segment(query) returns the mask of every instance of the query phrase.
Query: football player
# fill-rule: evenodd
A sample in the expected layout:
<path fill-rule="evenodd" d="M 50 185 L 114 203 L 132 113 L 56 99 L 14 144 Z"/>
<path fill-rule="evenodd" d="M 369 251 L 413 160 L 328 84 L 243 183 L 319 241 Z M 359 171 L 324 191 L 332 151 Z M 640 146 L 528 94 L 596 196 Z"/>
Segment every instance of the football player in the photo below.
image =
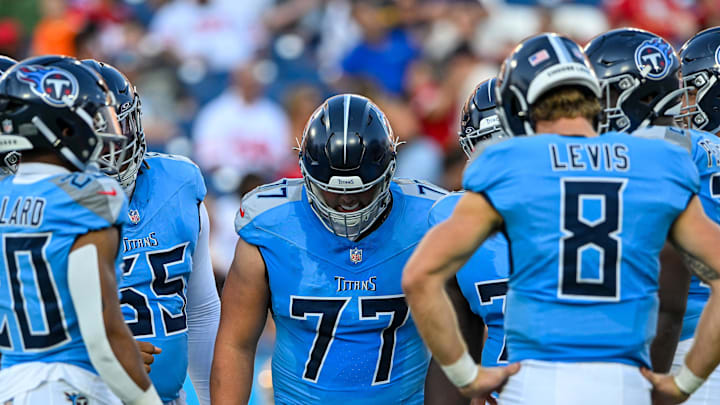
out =
<path fill-rule="evenodd" d="M 714 135 L 696 130 L 685 131 L 671 127 L 681 104 L 678 75 L 682 65 L 669 43 L 662 38 L 649 32 L 626 28 L 611 31 L 595 38 L 586 47 L 586 53 L 598 77 L 605 96 L 605 118 L 601 127 L 633 133 L 640 136 L 662 138 L 679 144 L 688 150 L 700 176 L 700 190 L 698 196 L 707 216 L 720 224 L 720 195 L 716 190 L 720 175 L 718 164 L 720 148 Z M 680 369 L 690 347 L 702 310 L 710 295 L 710 288 L 697 277 L 690 278 L 688 271 L 673 271 L 670 267 L 684 268 L 681 254 L 668 246 L 662 253 L 661 303 L 657 335 L 651 350 L 653 367 L 656 371 L 667 372 L 672 361 L 675 369 Z M 682 77 L 688 92 L 707 79 L 705 85 L 717 79 L 711 79 L 711 73 L 715 67 L 715 51 L 706 46 L 718 34 L 711 31 L 690 42 L 683 49 L 686 61 Z M 694 105 L 687 104 L 678 118 L 697 129 L 714 129 L 707 112 L 708 92 L 712 87 L 704 86 L 699 98 L 706 109 L 700 110 Z M 705 403 L 703 398 L 720 398 L 719 373 L 716 377 L 705 383 L 702 388 L 691 397 L 691 401 Z M 676 352 L 678 337 L 681 341 Z M 624 121 L 628 126 L 618 124 Z"/>
<path fill-rule="evenodd" d="M 131 223 L 123 228 L 121 253 L 124 263 L 124 274 L 120 283 L 121 303 L 125 320 L 139 343 L 147 364 L 151 362 L 150 377 L 165 405 L 181 405 L 186 402 L 182 387 L 188 372 L 202 404 L 210 404 L 209 379 L 215 338 L 219 321 L 220 309 L 209 253 L 209 222 L 207 210 L 203 202 L 206 192 L 204 181 L 199 169 L 194 163 L 183 157 L 147 152 L 145 138 L 141 122 L 140 98 L 135 88 L 122 73 L 110 65 L 92 60 L 84 60 L 84 64 L 96 70 L 103 78 L 117 99 L 117 113 L 123 134 L 129 139 L 125 155 L 115 176 L 129 197 L 129 208 L 121 214 L 127 216 Z"/>
<path fill-rule="evenodd" d="M 430 184 L 415 180 L 394 180 L 397 142 L 382 111 L 367 98 L 351 93 L 328 98 L 310 117 L 300 143 L 300 167 L 304 179 L 286 179 L 260 187 L 245 196 L 236 219 L 236 228 L 240 237 L 224 289 L 221 318 L 212 373 L 211 391 L 213 405 L 246 403 L 250 394 L 255 349 L 269 309 L 276 324 L 276 341 L 272 364 L 275 404 L 366 404 L 370 400 L 378 404 L 422 404 L 429 355 L 410 316 L 400 285 L 402 267 L 428 227 L 427 216 L 432 204 L 447 192 Z"/>
<path fill-rule="evenodd" d="M 79 403 L 115 404 L 160 404 L 160 400 L 143 367 L 141 356 L 121 313 L 115 280 L 121 264 L 117 258 L 120 230 L 127 222 L 123 214 L 127 207 L 127 200 L 118 183 L 99 172 L 98 168 L 110 171 L 117 169 L 117 162 L 100 157 L 102 151 L 122 150 L 124 141 L 114 108 L 114 99 L 99 75 L 72 58 L 57 55 L 26 59 L 7 71 L 0 81 L 0 120 L 5 128 L 0 138 L 1 151 L 23 150 L 24 156 L 16 174 L 0 179 L 0 247 L 4 260 L 0 260 L 0 349 L 2 356 L 0 375 L 0 403 L 24 404 Z"/>
<path fill-rule="evenodd" d="M 0 152 L 0 178 L 15 173 L 19 159 L 19 153 L 15 151 L 11 151 L 9 152 Z M 17 61 L 9 57 L 0 54 L 0 75 L 17 63 Z M 0 126 L 0 131 L 3 129 Z M 10 129 L 9 125 L 7 128 Z"/>
<path fill-rule="evenodd" d="M 502 233 L 496 233 L 489 238 L 455 276 L 449 280 L 446 290 L 458 315 L 459 325 L 474 361 L 480 360 L 484 368 L 507 364 L 507 352 L 505 348 L 504 319 L 503 313 L 509 272 L 509 257 L 507 241 Z M 481 82 L 470 95 L 462 109 L 459 137 L 460 144 L 469 160 L 476 148 L 483 148 L 507 138 L 506 133 L 502 130 L 496 110 L 496 103 L 494 90 L 496 78 Z M 426 384 L 426 402 L 451 404 L 450 392 L 457 392 L 433 361 L 430 367 Z M 429 221 L 432 227 L 445 220 L 450 216 L 463 193 L 451 193 L 437 201 L 430 210 Z M 452 403 L 469 403 L 468 398 L 453 398 Z M 487 327 L 487 340 L 483 343 L 483 322 Z M 481 354 L 476 353 L 481 348 Z"/>
<path fill-rule="evenodd" d="M 651 390 L 643 376 L 652 382 L 657 399 L 676 404 L 686 399 L 720 362 L 720 255 L 715 254 L 720 240 L 720 228 L 707 218 L 696 195 L 699 189 L 697 170 L 685 149 L 669 142 L 611 132 L 598 138 L 593 126 L 600 111 L 600 86 L 580 47 L 569 39 L 552 34 L 540 34 L 521 43 L 504 63 L 497 83 L 498 110 L 503 126 L 511 134 L 543 135 L 512 138 L 487 148 L 467 167 L 464 178 L 465 193 L 449 219 L 430 230 L 406 266 L 402 284 L 420 332 L 448 376 L 467 395 L 484 397 L 507 381 L 499 400 L 505 404 L 651 404 Z M 500 228 L 508 234 L 512 266 L 508 286 L 505 324 L 510 365 L 503 368 L 478 368 L 467 353 L 443 289 L 444 281 L 455 273 L 487 237 Z M 713 296 L 699 325 L 697 341 L 677 377 L 650 373 L 649 346 L 655 330 L 657 312 L 658 256 L 667 236 L 688 253 L 709 265 L 698 272 L 711 287 Z"/>
<path fill-rule="evenodd" d="M 720 93 L 720 69 L 720 27 L 714 27 L 698 33 L 684 44 L 680 51 L 680 61 L 681 85 L 684 95 L 682 107 L 677 117 L 685 127 L 709 132 L 716 136 L 720 136 L 720 101 L 717 97 Z M 707 216 L 720 221 L 720 209 L 717 204 L 720 197 L 720 174 L 717 174 L 720 163 L 720 145 L 715 137 L 704 137 L 695 146 L 702 158 L 694 160 L 703 164 L 700 174 L 710 172 L 706 179 L 701 178 L 706 196 L 703 200 Z M 709 287 L 694 276 L 690 283 L 686 310 L 682 324 L 682 331 L 672 364 L 673 371 L 682 367 L 685 356 L 694 341 L 693 337 L 702 311 L 709 297 Z M 699 390 L 694 393 L 686 403 L 693 405 L 701 405 L 715 403 L 720 396 L 720 371 L 716 370 Z"/>

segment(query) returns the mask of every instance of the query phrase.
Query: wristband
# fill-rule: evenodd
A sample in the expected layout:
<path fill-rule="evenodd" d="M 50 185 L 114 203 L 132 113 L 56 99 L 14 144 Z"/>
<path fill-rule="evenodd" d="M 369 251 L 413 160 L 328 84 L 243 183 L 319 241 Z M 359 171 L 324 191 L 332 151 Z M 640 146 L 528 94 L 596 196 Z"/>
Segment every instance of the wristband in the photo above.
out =
<path fill-rule="evenodd" d="M 458 387 L 463 387 L 468 385 L 475 380 L 478 374 L 479 370 L 477 365 L 466 350 L 461 357 L 454 363 L 450 365 L 444 366 L 441 365 L 441 368 L 451 382 Z"/>
<path fill-rule="evenodd" d="M 693 393 L 703 384 L 705 380 L 697 376 L 684 364 L 683 365 L 678 374 L 674 377 L 674 381 L 677 386 L 681 392 L 687 395 L 691 395 Z"/>

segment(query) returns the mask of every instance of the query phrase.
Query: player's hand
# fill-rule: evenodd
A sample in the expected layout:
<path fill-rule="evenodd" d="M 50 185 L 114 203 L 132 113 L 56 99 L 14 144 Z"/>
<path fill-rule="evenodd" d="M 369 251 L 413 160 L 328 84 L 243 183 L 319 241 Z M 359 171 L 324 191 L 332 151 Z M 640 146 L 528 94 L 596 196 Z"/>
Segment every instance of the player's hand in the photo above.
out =
<path fill-rule="evenodd" d="M 145 369 L 145 371 L 149 374 L 151 369 L 150 366 L 154 361 L 154 355 L 161 353 L 161 349 L 148 342 L 136 340 L 137 343 L 140 350 Z"/>
<path fill-rule="evenodd" d="M 689 396 L 680 391 L 676 384 L 672 375 L 655 373 L 645 368 L 641 368 L 640 370 L 642 374 L 653 386 L 652 396 L 654 405 L 668 405 L 681 403 L 688 399 Z"/>
<path fill-rule="evenodd" d="M 479 371 L 477 376 L 473 382 L 459 389 L 462 394 L 468 397 L 485 399 L 489 404 L 496 404 L 496 400 L 491 397 L 491 393 L 495 391 L 499 392 L 507 381 L 509 377 L 515 374 L 520 370 L 520 363 L 514 363 L 504 367 L 479 367 Z"/>

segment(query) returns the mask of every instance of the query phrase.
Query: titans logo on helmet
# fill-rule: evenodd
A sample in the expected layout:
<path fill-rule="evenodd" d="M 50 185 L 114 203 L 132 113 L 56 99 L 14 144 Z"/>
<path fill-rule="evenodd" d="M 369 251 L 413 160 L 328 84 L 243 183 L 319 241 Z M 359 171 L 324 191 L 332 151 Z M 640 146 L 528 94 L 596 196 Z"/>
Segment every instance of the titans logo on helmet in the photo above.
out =
<path fill-rule="evenodd" d="M 720 46 L 716 49 L 715 54 L 715 58 L 716 64 L 720 65 Z"/>
<path fill-rule="evenodd" d="M 79 88 L 77 80 L 73 75 L 66 71 L 58 68 L 48 68 L 30 65 L 21 68 L 17 70 L 18 79 L 28 84 L 33 93 L 37 95 L 48 104 L 55 107 L 63 107 L 71 105 L 74 99 L 77 97 Z"/>
<path fill-rule="evenodd" d="M 635 62 L 640 72 L 647 78 L 654 80 L 659 80 L 665 77 L 670 72 L 672 50 L 671 46 L 661 39 L 651 39 L 643 42 L 635 51 Z"/>

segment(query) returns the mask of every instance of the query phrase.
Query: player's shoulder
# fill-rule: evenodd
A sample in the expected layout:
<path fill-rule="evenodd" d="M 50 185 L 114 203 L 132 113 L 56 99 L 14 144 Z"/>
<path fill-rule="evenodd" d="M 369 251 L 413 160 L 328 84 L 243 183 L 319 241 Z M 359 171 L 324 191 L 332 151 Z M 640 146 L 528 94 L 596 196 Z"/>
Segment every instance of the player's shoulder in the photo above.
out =
<path fill-rule="evenodd" d="M 265 215 L 269 214 L 276 208 L 295 202 L 302 200 L 303 186 L 304 182 L 303 179 L 281 179 L 280 181 L 259 186 L 246 194 L 242 199 L 241 206 L 236 215 L 235 222 L 235 228 L 237 232 L 250 223 Z"/>
<path fill-rule="evenodd" d="M 425 201 L 430 205 L 439 199 L 448 194 L 448 191 L 441 187 L 426 181 L 422 180 L 407 178 L 397 178 L 392 181 L 391 188 L 395 188 L 399 192 L 405 197 L 413 197 Z"/>
<path fill-rule="evenodd" d="M 56 187 L 64 192 L 70 199 L 74 203 L 87 209 L 111 224 L 116 223 L 123 206 L 127 204 L 127 198 L 123 190 L 116 180 L 100 173 L 72 172 L 73 173 L 53 176 L 50 180 Z"/>
<path fill-rule="evenodd" d="M 451 192 L 435 201 L 430 210 L 428 219 L 431 226 L 436 224 L 448 218 L 453 211 L 459 200 L 464 195 L 464 191 L 458 191 L 454 192 Z"/>
<path fill-rule="evenodd" d="M 163 175 L 176 176 L 183 178 L 190 174 L 194 175 L 199 174 L 200 170 L 198 166 L 190 159 L 184 156 L 153 152 L 146 152 L 144 159 L 145 162 L 151 171 L 158 169 L 156 173 L 163 172 Z"/>
<path fill-rule="evenodd" d="M 673 145 L 682 149 L 689 154 L 692 152 L 693 146 L 693 139 L 697 136 L 691 131 L 675 127 L 665 126 L 650 126 L 636 130 L 632 134 L 635 139 L 655 140 L 662 140 L 666 141 L 666 144 L 657 144 L 663 147 L 668 144 Z M 669 150 L 673 148 L 665 148 Z"/>

